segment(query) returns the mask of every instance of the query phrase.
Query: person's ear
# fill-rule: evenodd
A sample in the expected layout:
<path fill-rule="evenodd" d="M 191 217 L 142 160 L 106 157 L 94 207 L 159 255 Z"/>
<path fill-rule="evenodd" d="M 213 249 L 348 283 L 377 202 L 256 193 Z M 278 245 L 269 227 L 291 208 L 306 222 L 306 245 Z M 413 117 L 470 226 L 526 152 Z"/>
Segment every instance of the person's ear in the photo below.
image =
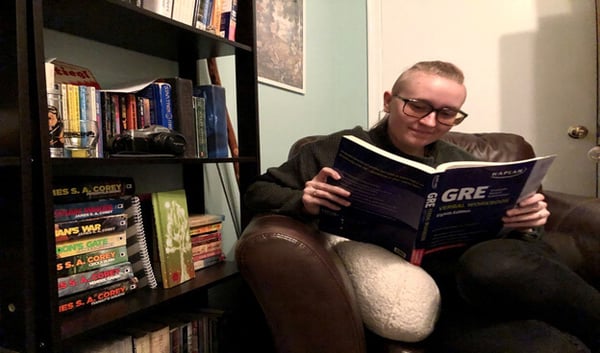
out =
<path fill-rule="evenodd" d="M 392 94 L 388 91 L 387 91 L 385 92 L 384 93 L 384 97 L 383 111 L 387 113 L 389 113 L 389 106 L 392 98 L 393 98 Z"/>

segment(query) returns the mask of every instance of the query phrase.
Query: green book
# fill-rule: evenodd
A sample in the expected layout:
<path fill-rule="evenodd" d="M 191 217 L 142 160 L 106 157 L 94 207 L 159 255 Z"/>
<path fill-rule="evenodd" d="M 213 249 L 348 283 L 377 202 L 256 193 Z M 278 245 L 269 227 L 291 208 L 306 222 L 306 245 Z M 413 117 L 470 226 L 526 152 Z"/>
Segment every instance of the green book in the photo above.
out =
<path fill-rule="evenodd" d="M 185 191 L 182 189 L 177 190 L 152 193 L 152 202 L 158 251 L 163 288 L 170 288 L 187 281 L 195 277 L 195 273 L 193 265 L 192 256 L 191 238 L 189 234 L 188 212 Z"/>

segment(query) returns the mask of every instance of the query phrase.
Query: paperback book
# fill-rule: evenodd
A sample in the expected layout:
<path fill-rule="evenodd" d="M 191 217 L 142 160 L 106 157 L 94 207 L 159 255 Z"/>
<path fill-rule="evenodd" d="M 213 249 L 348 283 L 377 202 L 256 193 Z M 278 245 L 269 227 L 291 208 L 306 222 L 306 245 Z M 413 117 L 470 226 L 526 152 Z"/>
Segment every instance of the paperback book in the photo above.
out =
<path fill-rule="evenodd" d="M 328 181 L 351 192 L 349 199 L 351 205 L 338 211 L 321 208 L 319 226 L 322 231 L 361 241 L 377 244 L 399 255 L 414 264 L 419 265 L 425 254 L 449 248 L 464 246 L 502 235 L 506 233 L 501 219 L 509 208 L 515 207 L 518 202 L 537 191 L 555 156 L 547 156 L 512 162 L 481 162 L 473 161 L 445 163 L 434 168 L 415 161 L 392 154 L 353 136 L 343 136 L 333 166 L 343 177 L 338 181 L 332 180 Z"/>

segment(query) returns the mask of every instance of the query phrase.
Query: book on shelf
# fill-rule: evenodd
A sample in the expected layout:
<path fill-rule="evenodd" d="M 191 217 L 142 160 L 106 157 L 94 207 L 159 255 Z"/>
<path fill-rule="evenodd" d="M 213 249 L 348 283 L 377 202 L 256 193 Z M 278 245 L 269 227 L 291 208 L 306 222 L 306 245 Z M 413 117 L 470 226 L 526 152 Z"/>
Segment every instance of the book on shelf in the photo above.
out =
<path fill-rule="evenodd" d="M 152 193 L 152 204 L 156 236 L 156 245 L 158 252 L 160 263 L 161 276 L 163 288 L 170 288 L 185 282 L 195 277 L 195 272 L 193 266 L 191 248 L 191 239 L 189 234 L 188 211 L 185 190 L 180 189 L 176 190 L 166 191 Z"/>
<path fill-rule="evenodd" d="M 212 8 L 214 0 L 198 0 L 198 5 L 196 8 L 196 20 L 195 27 L 202 30 L 207 30 L 210 24 L 210 20 L 212 15 Z"/>
<path fill-rule="evenodd" d="M 61 258 L 84 254 L 95 251 L 118 247 L 126 245 L 126 231 L 104 234 L 86 237 L 82 239 L 70 240 L 62 242 L 56 244 L 56 257 Z"/>
<path fill-rule="evenodd" d="M 90 201 L 105 198 L 119 197 L 129 195 L 133 195 L 135 191 L 135 184 L 133 178 L 129 177 L 88 175 L 86 176 L 65 176 L 55 177 L 53 180 L 52 194 L 54 203 L 66 203 Z"/>
<path fill-rule="evenodd" d="M 173 116 L 173 129 L 183 135 L 186 140 L 186 148 L 183 156 L 187 158 L 194 158 L 196 156 L 195 119 L 194 104 L 192 99 L 193 95 L 193 84 L 191 80 L 179 77 L 172 77 L 168 78 L 161 78 L 160 81 L 168 83 L 171 87 L 171 96 Z"/>
<path fill-rule="evenodd" d="M 206 213 L 202 214 L 189 214 L 189 224 L 191 229 L 202 226 L 217 224 L 221 224 L 225 220 L 225 216 L 222 214 L 211 214 Z"/>
<path fill-rule="evenodd" d="M 319 226 L 322 231 L 361 241 L 377 244 L 418 265 L 425 254 L 453 247 L 465 246 L 504 234 L 502 218 L 507 210 L 515 206 L 521 200 L 537 191 L 555 156 L 547 156 L 512 162 L 482 162 L 472 161 L 444 163 L 435 168 L 392 154 L 353 136 L 343 136 L 333 166 L 343 177 L 337 181 L 331 180 L 327 182 L 350 191 L 350 206 L 337 211 L 321 208 Z"/>
<path fill-rule="evenodd" d="M 102 286 L 119 281 L 130 279 L 134 277 L 132 264 L 128 262 L 115 265 L 105 266 L 98 269 L 57 278 L 58 286 L 58 298 L 81 292 Z"/>
<path fill-rule="evenodd" d="M 63 257 L 57 259 L 56 262 L 57 276 L 62 277 L 85 272 L 97 269 L 104 267 L 123 263 L 128 261 L 127 247 L 124 245 L 115 247 L 76 255 Z"/>
<path fill-rule="evenodd" d="M 222 3 L 223 0 L 212 0 L 212 11 L 210 17 L 210 22 L 206 29 L 207 31 L 216 35 L 219 35 L 221 19 Z"/>
<path fill-rule="evenodd" d="M 118 214 L 114 215 L 88 218 L 77 220 L 67 221 L 54 223 L 55 241 L 59 243 L 71 240 L 75 240 L 90 236 L 118 232 L 124 232 L 127 228 L 127 217 L 123 214 Z"/>
<path fill-rule="evenodd" d="M 206 131 L 205 116 L 205 99 L 202 97 L 192 96 L 193 103 L 194 115 L 194 125 L 193 129 L 194 133 L 195 151 L 195 157 L 200 158 L 208 158 L 208 151 Z"/>
<path fill-rule="evenodd" d="M 58 303 L 58 309 L 59 313 L 67 313 L 98 305 L 105 302 L 114 300 L 123 296 L 133 291 L 137 288 L 137 279 L 133 276 L 132 278 L 110 284 L 78 293 L 59 298 Z"/>
<path fill-rule="evenodd" d="M 173 5 L 173 0 L 142 0 L 142 8 L 163 16 L 170 18 L 172 17 Z"/>
<path fill-rule="evenodd" d="M 226 105 L 225 88 L 217 85 L 202 85 L 194 87 L 194 95 L 205 98 L 205 121 L 207 140 L 208 158 L 226 158 L 228 155 L 228 147 L 227 114 Z"/>
<path fill-rule="evenodd" d="M 222 0 L 221 12 L 221 16 L 219 36 L 230 40 L 235 42 L 235 32 L 237 24 L 237 0 Z"/>
<path fill-rule="evenodd" d="M 125 212 L 127 216 L 127 227 L 126 231 L 127 237 L 127 253 L 129 261 L 132 263 L 134 274 L 138 280 L 138 287 L 141 288 L 148 286 L 150 288 L 157 288 L 157 280 L 155 276 L 150 253 L 147 236 L 153 233 L 146 233 L 144 225 L 144 218 L 140 198 L 136 195 L 127 200 L 127 206 Z"/>
<path fill-rule="evenodd" d="M 192 260 L 196 271 L 214 264 L 221 262 L 225 260 L 225 256 L 222 249 L 222 235 L 221 231 L 225 217 L 221 214 L 194 214 L 189 216 L 190 234 L 192 245 Z"/>
<path fill-rule="evenodd" d="M 105 199 L 101 199 L 97 200 L 62 204 L 54 204 L 54 223 L 72 220 L 76 220 L 93 217 L 98 217 L 110 215 L 121 214 L 124 212 L 124 200 L 120 198 L 109 198 Z"/>
<path fill-rule="evenodd" d="M 193 27 L 195 24 L 196 5 L 197 1 L 195 0 L 173 0 L 172 19 L 176 21 L 180 22 Z"/>

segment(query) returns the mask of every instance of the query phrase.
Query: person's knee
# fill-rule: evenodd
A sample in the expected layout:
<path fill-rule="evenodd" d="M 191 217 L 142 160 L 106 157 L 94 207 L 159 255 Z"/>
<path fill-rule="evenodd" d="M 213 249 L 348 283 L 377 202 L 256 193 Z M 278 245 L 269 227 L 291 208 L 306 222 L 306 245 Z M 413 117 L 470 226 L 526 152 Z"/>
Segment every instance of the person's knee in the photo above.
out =
<path fill-rule="evenodd" d="M 531 266 L 531 256 L 524 247 L 523 241 L 517 240 L 498 239 L 479 243 L 469 249 L 461 256 L 456 274 L 456 279 L 459 292 L 467 301 L 476 302 L 486 301 L 486 298 L 492 298 L 501 292 L 514 288 L 515 284 L 521 282 L 522 276 L 527 267 Z"/>

